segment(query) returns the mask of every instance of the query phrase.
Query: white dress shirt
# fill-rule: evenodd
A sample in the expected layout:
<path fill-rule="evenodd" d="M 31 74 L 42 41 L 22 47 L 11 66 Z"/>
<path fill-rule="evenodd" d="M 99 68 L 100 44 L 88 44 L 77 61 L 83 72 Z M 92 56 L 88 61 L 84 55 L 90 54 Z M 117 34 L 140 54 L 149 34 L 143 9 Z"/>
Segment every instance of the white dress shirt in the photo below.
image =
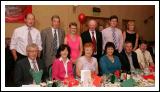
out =
<path fill-rule="evenodd" d="M 112 33 L 112 29 L 113 28 L 109 27 L 107 28 L 106 28 L 103 30 L 102 31 L 103 47 L 103 49 L 104 49 L 107 42 L 114 42 L 113 39 Z M 117 40 L 116 38 L 117 42 L 117 47 L 116 50 L 117 48 L 119 52 L 121 52 L 123 48 L 123 40 L 122 31 L 120 29 L 116 28 L 115 27 L 115 32 L 116 36 Z"/>
<path fill-rule="evenodd" d="M 145 66 L 149 66 L 149 63 L 153 63 L 153 62 L 150 52 L 146 50 L 144 53 L 144 57 L 142 51 L 138 48 L 135 52 L 137 53 L 137 56 L 139 64 L 142 65 L 143 69 Z M 144 58 L 145 55 L 146 61 L 147 62 L 145 62 Z"/>
<path fill-rule="evenodd" d="M 54 39 L 54 35 L 55 31 L 56 30 L 57 38 L 57 48 L 59 48 L 59 39 L 58 30 L 59 29 L 54 29 L 52 26 L 52 34 Z"/>
<path fill-rule="evenodd" d="M 32 61 L 29 57 L 28 59 L 32 70 L 33 69 L 34 69 L 33 63 L 33 59 Z M 34 62 L 36 62 L 35 64 L 39 72 L 39 68 L 38 65 L 36 60 L 34 60 Z"/>
<path fill-rule="evenodd" d="M 92 32 L 94 32 L 94 36 L 96 41 L 96 32 L 94 31 L 89 30 L 89 32 L 92 40 Z"/>
<path fill-rule="evenodd" d="M 14 49 L 19 53 L 26 56 L 26 47 L 28 44 L 28 31 L 29 33 L 28 28 L 25 24 L 24 26 L 19 27 L 14 30 L 11 40 L 10 48 L 11 50 Z M 39 48 L 39 50 L 42 50 L 42 45 L 41 47 L 42 41 L 41 43 L 41 38 L 39 30 L 35 29 L 37 28 L 32 27 L 31 30 L 30 30 L 33 43 L 37 44 L 37 45 Z"/>
<path fill-rule="evenodd" d="M 130 70 L 133 71 L 135 70 L 133 63 L 134 63 L 132 59 L 132 53 L 128 54 L 125 52 L 128 58 L 130 65 Z"/>
<path fill-rule="evenodd" d="M 65 77 L 68 77 L 68 67 L 67 66 L 69 61 L 68 57 L 65 63 L 63 61 L 62 58 L 59 58 L 59 60 L 63 62 L 65 70 L 66 72 Z"/>

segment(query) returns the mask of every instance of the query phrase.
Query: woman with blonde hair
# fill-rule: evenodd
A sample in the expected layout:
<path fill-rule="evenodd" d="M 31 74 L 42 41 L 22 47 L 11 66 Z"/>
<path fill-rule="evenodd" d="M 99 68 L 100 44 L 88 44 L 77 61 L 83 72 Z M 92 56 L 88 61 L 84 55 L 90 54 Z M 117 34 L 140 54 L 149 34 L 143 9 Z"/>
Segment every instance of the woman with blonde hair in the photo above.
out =
<path fill-rule="evenodd" d="M 135 21 L 131 20 L 129 20 L 127 26 L 127 30 L 123 32 L 124 42 L 127 41 L 133 42 L 132 43 L 134 52 L 136 50 L 138 46 L 139 35 L 136 31 L 135 33 Z"/>

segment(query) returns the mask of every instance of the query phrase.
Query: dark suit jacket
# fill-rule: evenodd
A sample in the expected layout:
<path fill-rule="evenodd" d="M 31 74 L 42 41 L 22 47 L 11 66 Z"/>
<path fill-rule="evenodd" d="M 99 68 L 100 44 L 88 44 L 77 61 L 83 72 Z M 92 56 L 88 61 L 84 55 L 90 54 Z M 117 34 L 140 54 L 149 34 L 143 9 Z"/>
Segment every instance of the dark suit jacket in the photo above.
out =
<path fill-rule="evenodd" d="M 122 65 L 121 69 L 122 67 L 122 70 L 130 71 L 130 65 L 129 60 L 124 50 L 122 50 L 121 54 L 120 52 L 120 57 L 119 57 Z M 138 68 L 140 68 L 137 57 L 137 54 L 136 53 L 132 51 L 132 57 L 133 65 L 135 69 Z"/>
<path fill-rule="evenodd" d="M 41 34 L 42 44 L 42 49 L 43 47 L 42 52 L 42 57 L 44 61 L 47 68 L 52 64 L 55 58 L 56 52 L 55 50 L 54 52 L 53 41 L 53 36 L 51 27 L 47 28 L 43 30 L 42 30 Z M 63 30 L 59 29 L 58 29 L 57 33 L 58 32 L 59 41 L 60 45 L 64 43 L 65 32 Z"/>
<path fill-rule="evenodd" d="M 102 53 L 102 33 L 97 30 L 96 31 L 96 40 L 97 54 L 97 59 L 99 59 L 101 57 Z M 88 42 L 92 42 L 92 37 L 90 35 L 89 30 L 86 31 L 81 34 L 82 41 L 83 43 L 83 45 Z"/>
<path fill-rule="evenodd" d="M 29 71 L 30 71 L 31 68 L 28 58 L 23 58 L 25 59 L 22 59 L 16 62 L 16 64 L 14 74 L 14 78 L 15 86 L 19 86 L 23 85 L 32 84 L 33 83 L 33 79 Z M 38 60 L 37 59 L 37 63 L 40 71 L 42 69 L 43 70 L 42 81 L 46 81 L 45 80 L 47 77 L 45 66 L 43 62 L 44 61 Z"/>

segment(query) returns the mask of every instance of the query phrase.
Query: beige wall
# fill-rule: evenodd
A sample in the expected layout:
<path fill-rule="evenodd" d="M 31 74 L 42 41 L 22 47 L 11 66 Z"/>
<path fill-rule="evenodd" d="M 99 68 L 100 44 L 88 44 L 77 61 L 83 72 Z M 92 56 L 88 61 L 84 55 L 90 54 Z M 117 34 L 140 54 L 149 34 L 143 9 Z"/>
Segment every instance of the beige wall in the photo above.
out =
<path fill-rule="evenodd" d="M 144 23 L 144 20 L 150 16 L 154 16 L 155 12 L 154 6 L 144 5 L 139 6 L 117 5 L 103 5 L 105 6 L 100 6 L 102 12 L 101 12 L 99 17 L 109 17 L 114 14 L 118 16 L 119 18 L 119 22 L 120 28 L 122 25 L 122 19 L 131 19 L 136 20 L 136 27 L 139 34 L 145 39 L 149 41 L 154 41 L 155 39 L 155 23 L 154 25 L 155 20 L 149 20 L 147 24 Z M 61 26 L 67 33 L 68 25 L 71 21 L 76 21 L 78 24 L 79 26 L 78 16 L 80 13 L 84 13 L 87 16 L 93 16 L 92 7 L 94 7 L 90 5 L 77 6 L 76 10 L 77 11 L 73 12 L 73 6 L 67 5 L 59 6 L 61 5 L 34 5 L 32 6 L 33 10 L 34 15 L 35 13 L 36 19 L 36 25 L 35 25 L 40 31 L 45 28 L 49 26 L 50 26 L 51 22 L 50 19 L 52 15 L 57 14 L 60 16 L 61 20 Z M 15 28 L 20 26 L 24 24 L 18 23 L 5 23 L 5 36 L 10 38 Z"/>

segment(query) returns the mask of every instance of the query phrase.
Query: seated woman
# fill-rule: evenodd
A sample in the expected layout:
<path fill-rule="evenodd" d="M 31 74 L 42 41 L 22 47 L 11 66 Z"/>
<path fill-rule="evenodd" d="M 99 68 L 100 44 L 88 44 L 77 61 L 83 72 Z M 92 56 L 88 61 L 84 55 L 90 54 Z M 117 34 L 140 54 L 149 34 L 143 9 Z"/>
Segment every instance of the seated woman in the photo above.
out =
<path fill-rule="evenodd" d="M 60 44 L 59 50 L 58 48 L 56 58 L 53 62 L 52 69 L 52 79 L 55 80 L 61 80 L 61 81 L 70 76 L 73 76 L 72 66 L 72 62 L 68 59 L 70 59 L 70 49 L 68 45 L 66 45 L 62 44 L 61 46 Z"/>
<path fill-rule="evenodd" d="M 121 68 L 121 64 L 119 58 L 117 56 L 113 55 L 115 48 L 115 47 L 114 43 L 110 42 L 106 43 L 105 47 L 104 54 L 100 59 L 100 67 L 101 71 L 100 74 L 102 75 L 106 73 L 113 73 L 117 70 L 120 70 Z"/>
<path fill-rule="evenodd" d="M 81 73 L 79 72 L 82 70 L 91 70 L 91 74 L 92 73 L 98 74 L 98 68 L 97 59 L 93 57 L 92 58 L 93 50 L 94 48 L 92 43 L 90 41 L 89 43 L 85 43 L 84 46 L 84 55 L 78 58 L 76 66 L 76 74 L 79 78 Z"/>

